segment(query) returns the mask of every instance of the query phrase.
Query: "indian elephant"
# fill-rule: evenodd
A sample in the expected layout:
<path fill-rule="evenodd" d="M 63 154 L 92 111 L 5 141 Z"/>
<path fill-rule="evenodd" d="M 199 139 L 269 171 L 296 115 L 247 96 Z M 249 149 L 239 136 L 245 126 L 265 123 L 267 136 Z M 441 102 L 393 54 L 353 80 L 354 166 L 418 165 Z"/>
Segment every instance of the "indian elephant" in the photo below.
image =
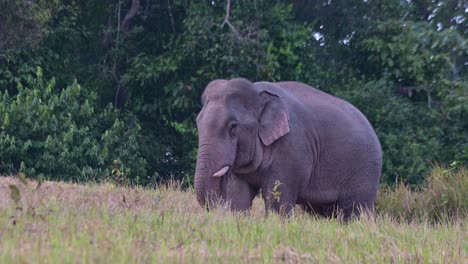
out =
<path fill-rule="evenodd" d="M 329 217 L 340 213 L 345 218 L 360 214 L 362 209 L 372 212 L 378 188 L 382 165 L 382 153 L 379 141 L 372 127 L 364 115 L 349 103 L 304 84 L 297 82 L 259 82 L 253 83 L 241 77 L 229 80 L 214 80 L 205 89 L 202 96 L 203 107 L 197 117 L 199 142 L 194 184 L 196 197 L 200 205 L 207 207 L 227 203 L 232 210 L 248 211 L 256 195 L 261 192 L 267 210 L 274 210 L 283 215 L 289 215 L 297 203 L 308 211 Z"/>

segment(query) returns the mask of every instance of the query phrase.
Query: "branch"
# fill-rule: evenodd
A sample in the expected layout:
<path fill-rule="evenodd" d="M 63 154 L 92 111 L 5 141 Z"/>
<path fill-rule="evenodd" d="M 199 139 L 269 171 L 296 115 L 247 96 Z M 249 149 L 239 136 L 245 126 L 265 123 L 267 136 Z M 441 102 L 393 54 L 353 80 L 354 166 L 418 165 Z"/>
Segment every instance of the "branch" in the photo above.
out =
<path fill-rule="evenodd" d="M 151 0 L 147 0 L 145 8 L 144 15 L 147 16 L 149 12 L 149 9 Z"/>
<path fill-rule="evenodd" d="M 101 43 L 101 44 L 104 48 L 108 48 L 110 46 L 110 42 L 112 26 L 112 17 L 111 14 L 108 18 L 108 23 L 106 31 L 105 29 L 103 35 L 103 39 Z"/>
<path fill-rule="evenodd" d="M 130 20 L 134 18 L 139 13 L 140 1 L 141 0 L 132 0 L 132 4 L 130 9 L 124 18 L 124 19 L 122 22 L 121 26 L 124 31 L 128 30 L 130 24 Z"/>
<path fill-rule="evenodd" d="M 227 24 L 232 31 L 236 34 L 239 39 L 241 39 L 241 36 L 234 26 L 231 24 L 229 20 L 230 12 L 231 1 L 230 0 L 226 0 L 227 3 L 226 8 L 226 14 L 223 22 L 220 26 L 221 28 L 224 27 L 225 24 Z"/>
<path fill-rule="evenodd" d="M 171 21 L 172 28 L 174 35 L 176 32 L 175 27 L 174 20 L 172 12 L 172 8 L 170 2 L 170 0 L 167 1 L 169 14 Z"/>
<path fill-rule="evenodd" d="M 121 26 L 120 22 L 121 18 L 121 1 L 119 0 L 118 9 L 118 15 L 117 13 L 118 17 L 117 29 L 116 42 L 116 48 L 118 51 L 119 47 L 119 43 L 120 31 Z"/>
<path fill-rule="evenodd" d="M 120 92 L 120 82 L 117 76 L 116 71 L 117 59 L 118 58 L 114 57 L 114 62 L 112 68 L 112 74 L 115 80 L 117 87 L 115 96 L 115 100 L 114 104 L 116 108 L 117 106 L 117 102 L 118 96 Z M 116 46 L 116 50 L 120 49 L 119 48 L 119 42 L 121 23 L 120 25 L 121 14 L 120 9 L 121 11 L 121 1 L 119 0 L 118 11 L 118 20 L 117 27 Z"/>

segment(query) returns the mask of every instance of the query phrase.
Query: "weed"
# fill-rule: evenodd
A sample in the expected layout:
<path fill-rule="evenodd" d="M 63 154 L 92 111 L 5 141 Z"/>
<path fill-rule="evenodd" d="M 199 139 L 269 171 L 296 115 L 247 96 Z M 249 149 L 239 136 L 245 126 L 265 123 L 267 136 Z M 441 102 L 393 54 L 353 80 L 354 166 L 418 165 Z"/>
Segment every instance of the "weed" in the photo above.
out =
<path fill-rule="evenodd" d="M 280 201 L 282 192 L 278 191 L 279 186 L 282 184 L 278 179 L 277 181 L 276 179 L 275 184 L 272 189 L 271 193 L 274 199 L 279 203 Z"/>

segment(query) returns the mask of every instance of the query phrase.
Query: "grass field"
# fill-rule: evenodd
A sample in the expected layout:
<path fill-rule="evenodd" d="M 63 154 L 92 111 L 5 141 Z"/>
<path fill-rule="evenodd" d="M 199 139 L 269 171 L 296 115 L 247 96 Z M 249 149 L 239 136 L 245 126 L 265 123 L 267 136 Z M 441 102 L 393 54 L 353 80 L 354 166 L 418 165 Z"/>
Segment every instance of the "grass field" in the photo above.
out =
<path fill-rule="evenodd" d="M 318 218 L 298 212 L 291 219 L 282 219 L 276 215 L 264 216 L 263 202 L 259 199 L 254 200 L 254 208 L 249 215 L 233 214 L 221 209 L 209 212 L 202 210 L 197 203 L 192 190 L 183 191 L 177 184 L 162 185 L 157 189 L 119 187 L 111 183 L 82 185 L 51 182 L 38 183 L 33 181 L 22 181 L 12 177 L 0 177 L 0 263 L 213 263 L 434 263 L 468 263 L 468 233 L 464 217 L 439 222 L 399 220 L 380 211 L 375 218 L 364 218 L 345 224 L 338 221 Z"/>

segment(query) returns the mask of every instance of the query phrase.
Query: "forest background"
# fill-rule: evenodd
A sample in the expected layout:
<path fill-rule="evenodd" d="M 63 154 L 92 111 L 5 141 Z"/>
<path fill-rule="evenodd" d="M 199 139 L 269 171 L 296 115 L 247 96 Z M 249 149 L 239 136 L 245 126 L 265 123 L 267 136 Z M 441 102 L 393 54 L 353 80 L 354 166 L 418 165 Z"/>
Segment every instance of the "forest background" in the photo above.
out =
<path fill-rule="evenodd" d="M 464 0 L 304 0 L 284 1 L 262 0 L 224 0 L 202 1 L 176 0 L 35 0 L 0 0 L 0 125 L 0 175 L 10 175 L 22 172 L 30 178 L 81 181 L 111 179 L 124 183 L 152 185 L 168 179 L 175 179 L 190 184 L 193 178 L 197 147 L 196 116 L 201 107 L 200 97 L 204 87 L 213 79 L 243 77 L 253 81 L 274 81 L 293 80 L 303 82 L 351 102 L 367 116 L 379 136 L 384 154 L 382 186 L 392 186 L 399 181 L 414 186 L 421 186 L 434 163 L 449 164 L 454 167 L 468 164 L 468 2 Z"/>

